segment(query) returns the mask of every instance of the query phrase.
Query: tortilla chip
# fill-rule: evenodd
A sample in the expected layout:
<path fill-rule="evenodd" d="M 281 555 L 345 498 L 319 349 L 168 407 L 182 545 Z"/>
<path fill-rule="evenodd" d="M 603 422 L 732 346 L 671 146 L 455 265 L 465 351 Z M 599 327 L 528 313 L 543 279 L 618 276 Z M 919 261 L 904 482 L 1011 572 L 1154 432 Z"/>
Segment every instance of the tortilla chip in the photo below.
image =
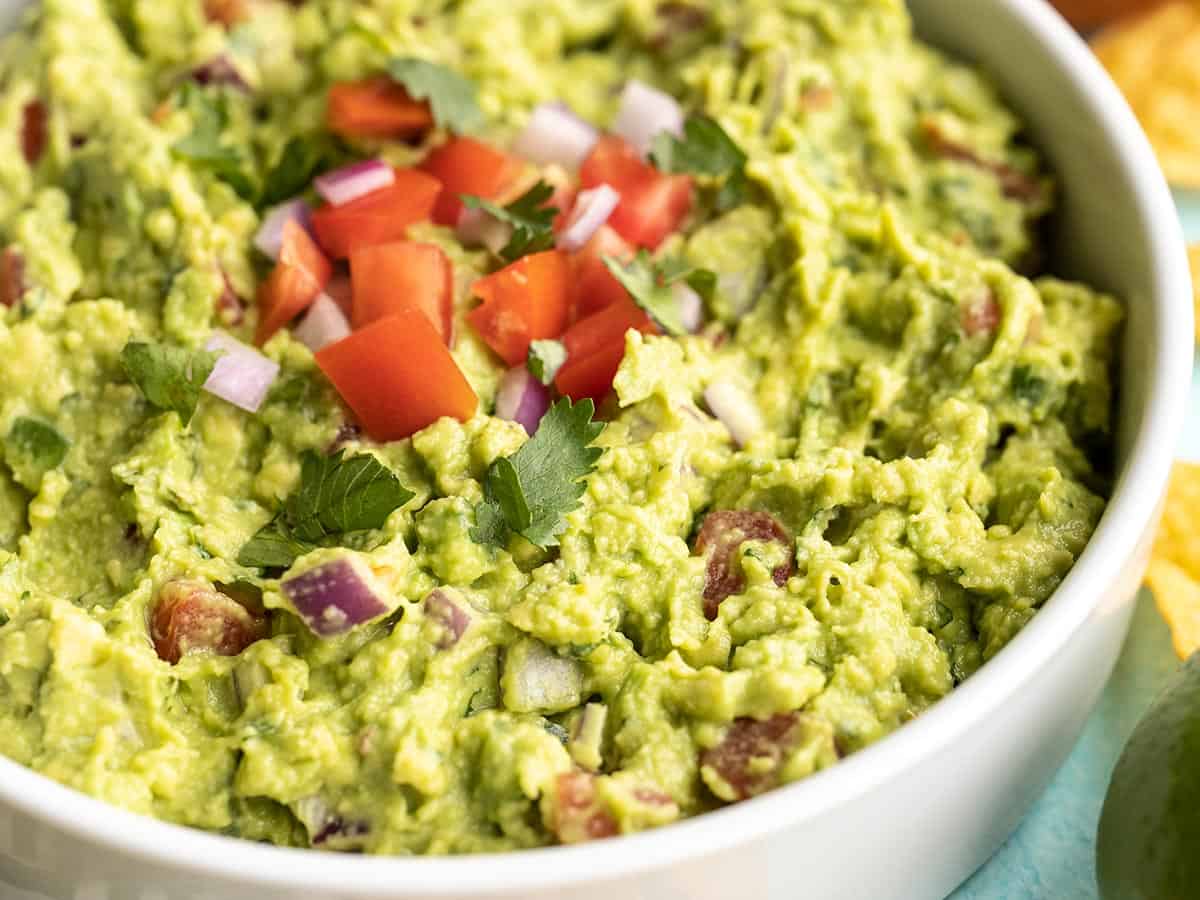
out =
<path fill-rule="evenodd" d="M 1200 187 L 1200 64 L 1200 0 L 1174 0 L 1150 12 L 1124 19 L 1100 32 L 1092 43 L 1094 51 L 1122 90 L 1150 139 L 1169 180 L 1179 186 Z"/>
<path fill-rule="evenodd" d="M 1146 582 L 1154 594 L 1159 610 L 1171 628 L 1176 651 L 1184 659 L 1200 646 L 1200 529 L 1196 520 L 1200 513 L 1200 464 L 1177 462 L 1172 473 L 1161 524 L 1152 551 L 1152 559 L 1146 575 Z"/>
<path fill-rule="evenodd" d="M 1196 340 L 1200 343 L 1200 243 L 1189 246 L 1188 253 L 1193 285 Z"/>

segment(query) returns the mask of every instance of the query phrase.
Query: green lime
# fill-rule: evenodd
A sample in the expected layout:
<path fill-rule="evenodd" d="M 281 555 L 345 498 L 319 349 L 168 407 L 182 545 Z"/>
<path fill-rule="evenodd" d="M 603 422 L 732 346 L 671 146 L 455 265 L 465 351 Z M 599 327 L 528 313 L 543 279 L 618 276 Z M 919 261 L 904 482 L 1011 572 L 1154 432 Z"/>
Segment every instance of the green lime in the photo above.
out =
<path fill-rule="evenodd" d="M 1200 653 L 1196 653 L 1179 669 L 1138 725 L 1117 763 L 1102 811 L 1098 834 L 1096 863 L 1100 891 L 1104 900 L 1185 900 L 1200 897 Z"/>

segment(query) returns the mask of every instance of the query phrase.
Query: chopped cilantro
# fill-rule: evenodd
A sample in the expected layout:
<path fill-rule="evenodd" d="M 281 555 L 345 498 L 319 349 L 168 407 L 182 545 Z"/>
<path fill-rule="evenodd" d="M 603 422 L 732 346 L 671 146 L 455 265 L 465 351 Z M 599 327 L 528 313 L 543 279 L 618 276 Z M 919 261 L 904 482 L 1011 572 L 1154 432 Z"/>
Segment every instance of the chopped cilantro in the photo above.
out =
<path fill-rule="evenodd" d="M 120 354 L 121 363 L 127 375 L 152 405 L 164 410 L 175 410 L 185 425 L 190 422 L 198 401 L 201 389 L 217 361 L 218 354 L 201 350 L 190 350 L 176 346 L 138 341 L 129 341 Z"/>
<path fill-rule="evenodd" d="M 323 456 L 310 449 L 302 455 L 300 483 L 274 519 L 255 534 L 241 549 L 238 560 L 241 565 L 268 568 L 287 568 L 299 556 L 330 541 L 336 541 L 352 533 L 381 527 L 391 513 L 413 497 L 414 493 L 403 486 L 395 474 L 370 454 L 359 454 L 346 458 L 344 449 L 331 456 Z"/>
<path fill-rule="evenodd" d="M 710 298 L 716 282 L 716 275 L 709 270 L 697 268 L 679 259 L 654 260 L 647 251 L 641 250 L 627 266 L 612 256 L 602 256 L 603 262 L 641 308 L 668 334 L 681 335 L 687 333 L 680 318 L 679 306 L 670 286 L 679 281 L 685 282 L 705 298 Z"/>
<path fill-rule="evenodd" d="M 468 194 L 460 195 L 465 206 L 474 209 L 482 209 L 499 220 L 510 224 L 513 228 L 512 235 L 507 243 L 498 253 L 504 261 L 511 263 L 526 255 L 551 249 L 555 242 L 553 222 L 559 210 L 552 206 L 544 206 L 554 193 L 553 187 L 542 180 L 508 205 L 500 207 L 482 198 Z"/>
<path fill-rule="evenodd" d="M 567 397 L 553 405 L 542 419 L 536 433 L 512 455 L 495 460 L 489 468 L 484 483 L 484 500 L 476 508 L 476 527 L 469 532 L 475 542 L 503 547 L 513 534 L 519 534 L 534 545 L 544 548 L 558 545 L 558 536 L 566 527 L 565 516 L 578 507 L 586 487 L 583 481 L 593 470 L 603 450 L 591 445 L 605 426 L 592 421 L 595 404 L 588 398 L 573 405 Z"/>
<path fill-rule="evenodd" d="M 20 456 L 39 468 L 47 470 L 57 467 L 65 457 L 71 442 L 56 428 L 51 424 L 35 418 L 20 416 L 14 420 L 7 438 L 9 452 Z"/>
<path fill-rule="evenodd" d="M 267 207 L 276 205 L 288 200 L 307 189 L 315 174 L 328 166 L 330 153 L 328 146 L 315 136 L 295 136 L 287 142 L 278 160 L 267 173 L 259 199 L 259 206 Z"/>
<path fill-rule="evenodd" d="M 443 66 L 414 58 L 395 58 L 388 64 L 388 73 L 415 100 L 428 100 L 437 126 L 461 133 L 469 132 L 481 122 L 482 114 L 477 103 L 475 85 L 458 73 Z"/>
<path fill-rule="evenodd" d="M 746 188 L 745 169 L 747 155 L 729 136 L 715 119 L 705 115 L 692 115 L 685 121 L 683 138 L 679 138 L 667 132 L 661 132 L 654 138 L 650 155 L 651 162 L 663 172 L 691 174 L 726 178 L 717 195 L 717 208 L 728 209 L 741 203 Z"/>
<path fill-rule="evenodd" d="M 567 352 L 563 344 L 555 340 L 533 340 L 530 345 L 527 360 L 527 370 L 544 385 L 551 385 L 558 371 L 567 359 Z"/>
<path fill-rule="evenodd" d="M 1035 407 L 1044 398 L 1047 386 L 1045 380 L 1034 374 L 1032 368 L 1021 364 L 1013 369 L 1010 383 L 1014 396 L 1018 399 Z"/>
<path fill-rule="evenodd" d="M 231 186 L 244 200 L 253 201 L 259 193 L 252 173 L 248 171 L 249 161 L 244 149 L 222 142 L 223 133 L 228 125 L 227 95 L 222 90 L 206 90 L 189 81 L 181 90 L 178 104 L 192 116 L 192 132 L 172 145 L 171 151 L 176 157 L 208 170 Z"/>

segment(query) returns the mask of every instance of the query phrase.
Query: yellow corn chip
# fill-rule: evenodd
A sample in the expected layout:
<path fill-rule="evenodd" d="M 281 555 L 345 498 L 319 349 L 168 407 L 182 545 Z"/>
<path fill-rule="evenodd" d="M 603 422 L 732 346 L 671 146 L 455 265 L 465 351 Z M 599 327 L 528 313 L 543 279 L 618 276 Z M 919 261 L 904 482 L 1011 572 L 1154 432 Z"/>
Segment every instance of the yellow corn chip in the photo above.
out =
<path fill-rule="evenodd" d="M 1200 463 L 1177 462 L 1172 473 L 1161 524 L 1152 552 L 1152 559 L 1145 579 L 1154 594 L 1159 610 L 1172 629 L 1174 645 L 1180 656 L 1186 658 L 1193 650 L 1200 649 L 1200 531 L 1195 518 L 1200 514 Z"/>
<path fill-rule="evenodd" d="M 1193 285 L 1196 338 L 1200 343 L 1200 243 L 1190 245 L 1188 253 Z"/>
<path fill-rule="evenodd" d="M 1179 186 L 1200 187 L 1200 71 L 1200 0 L 1174 0 L 1150 12 L 1123 20 L 1103 30 L 1093 41 L 1093 49 L 1125 95 L 1153 144 L 1168 179 Z"/>

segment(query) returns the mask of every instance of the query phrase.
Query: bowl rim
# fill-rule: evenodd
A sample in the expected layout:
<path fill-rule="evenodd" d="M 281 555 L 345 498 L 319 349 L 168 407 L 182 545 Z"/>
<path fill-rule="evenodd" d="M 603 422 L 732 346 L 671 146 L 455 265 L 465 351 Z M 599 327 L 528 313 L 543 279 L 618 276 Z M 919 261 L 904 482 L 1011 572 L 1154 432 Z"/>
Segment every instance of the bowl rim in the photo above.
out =
<path fill-rule="evenodd" d="M 1142 221 L 1157 223 L 1144 234 L 1153 272 L 1152 301 L 1160 308 L 1153 336 L 1155 349 L 1144 414 L 1112 496 L 1090 542 L 1059 588 L 1007 647 L 968 680 L 912 722 L 833 767 L 753 799 L 649 831 L 589 844 L 453 857 L 360 857 L 276 847 L 204 832 L 129 812 L 61 785 L 6 758 L 0 756 L 0 803 L 99 849 L 107 847 L 141 861 L 175 871 L 220 878 L 249 887 L 333 892 L 342 897 L 390 896 L 396 885 L 429 897 L 496 896 L 638 874 L 740 846 L 853 799 L 894 778 L 952 742 L 1031 681 L 1098 606 L 1102 593 L 1091 586 L 1114 583 L 1139 538 L 1154 521 L 1180 436 L 1190 384 L 1193 335 L 1189 277 L 1183 235 L 1170 193 L 1145 135 L 1115 85 L 1078 36 L 1048 5 L 1035 0 L 992 0 L 1036 38 L 1080 96 L 1111 145 L 1134 191 Z"/>

